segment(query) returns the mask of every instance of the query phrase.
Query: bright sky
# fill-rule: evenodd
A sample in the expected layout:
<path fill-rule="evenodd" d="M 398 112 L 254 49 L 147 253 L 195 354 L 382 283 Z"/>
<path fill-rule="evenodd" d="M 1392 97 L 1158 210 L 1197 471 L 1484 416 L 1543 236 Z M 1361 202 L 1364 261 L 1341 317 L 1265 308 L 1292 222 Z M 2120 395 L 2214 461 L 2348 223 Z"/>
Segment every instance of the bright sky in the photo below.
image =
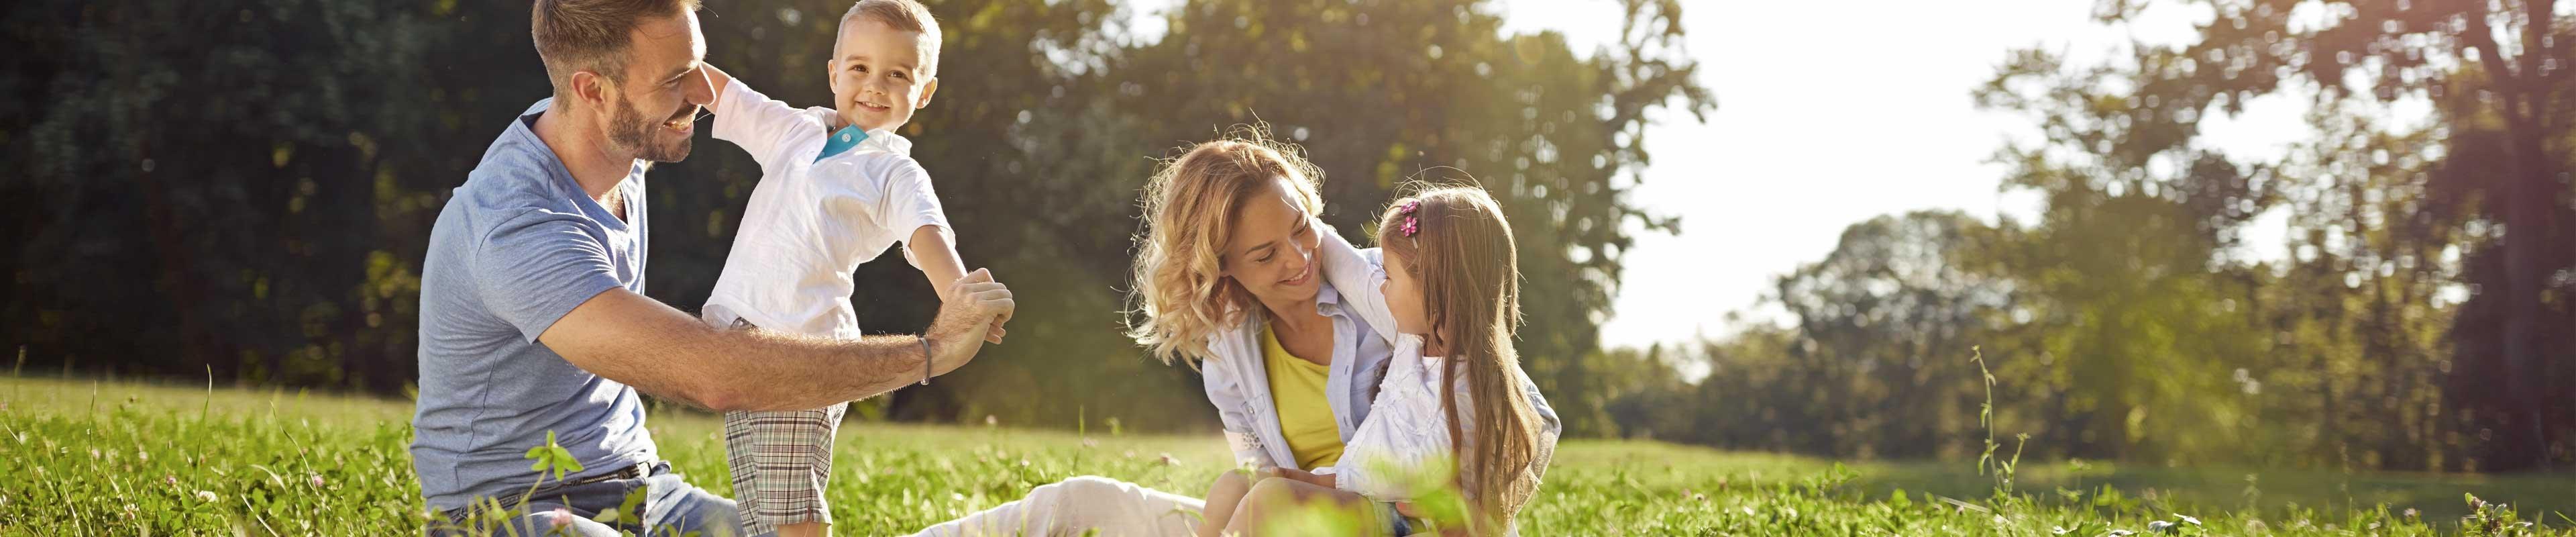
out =
<path fill-rule="evenodd" d="M 1634 199 L 1657 212 L 1682 216 L 1682 235 L 1642 234 L 1628 257 L 1623 287 L 1602 336 L 1605 346 L 1637 346 L 1727 334 L 1726 312 L 1745 311 L 1751 321 L 1780 321 L 1786 313 L 1757 303 L 1776 278 L 1831 252 L 1844 227 L 1873 217 L 1922 209 L 1959 209 L 1990 220 L 2000 213 L 2028 216 L 2036 212 L 2036 195 L 1999 193 L 2004 167 L 1983 162 L 2009 139 L 2034 139 L 2038 132 L 2017 116 L 1977 111 L 1969 91 L 1992 75 L 2009 50 L 2039 45 L 2091 62 L 2132 39 L 2133 32 L 2093 24 L 2089 2 L 2066 0 L 1983 0 L 1976 2 L 1865 1 L 1860 4 L 1715 0 L 1685 3 L 1684 21 L 1690 55 L 1701 64 L 1700 80 L 1720 101 L 1706 124 L 1693 123 L 1686 114 L 1668 114 L 1647 130 L 1647 149 L 1655 160 Z M 1505 0 L 1506 32 L 1558 30 L 1580 49 L 1616 40 L 1620 14 L 1612 0 Z M 2307 130 L 2300 119 L 2306 105 L 2284 98 L 2256 99 L 2245 116 L 2203 121 L 2210 145 L 2236 155 L 2276 155 Z M 2191 15 L 2167 8 L 2148 13 L 2152 30 L 2136 30 L 2134 38 L 2158 44 L 2191 38 Z M 2279 259 L 2282 218 L 2274 214 L 2249 233 L 2258 257 Z"/>
<path fill-rule="evenodd" d="M 1612 317 L 1602 329 L 1604 346 L 1637 346 L 1727 334 L 1726 313 L 1742 310 L 1752 322 L 1781 322 L 1784 312 L 1757 303 L 1777 278 L 1832 251 L 1844 227 L 1880 215 L 1923 209 L 1959 209 L 1990 220 L 2000 214 L 2033 215 L 2038 197 L 1997 191 L 2005 168 L 1983 162 L 2009 139 L 2035 139 L 2038 131 L 2018 116 L 1977 111 L 1970 95 L 2016 47 L 2045 46 L 2086 63 L 2097 62 L 2134 38 L 2157 44 L 2190 39 L 2194 15 L 2172 8 L 2150 9 L 2139 29 L 2106 28 L 2091 21 L 2089 0 L 1982 0 L 1970 3 L 1874 0 L 1852 3 L 1696 0 L 1685 3 L 1686 46 L 1720 105 L 1703 125 L 1684 114 L 1662 113 L 1647 130 L 1647 148 L 1655 161 L 1633 199 L 1652 210 L 1682 217 L 1682 235 L 1639 234 Z M 1499 0 L 1507 33 L 1559 30 L 1582 54 L 1615 42 L 1621 21 L 1616 0 Z M 2235 155 L 2276 155 L 2306 132 L 2303 102 L 2269 96 L 2251 101 L 2246 115 L 2204 119 L 2204 144 Z M 2258 221 L 2247 237 L 2258 258 L 2281 259 L 2284 218 L 2276 213 Z M 1177 0 L 1156 0 L 1134 8 L 1141 13 L 1157 13 Z M 1138 33 L 1160 35 L 1160 21 L 1146 16 Z"/>

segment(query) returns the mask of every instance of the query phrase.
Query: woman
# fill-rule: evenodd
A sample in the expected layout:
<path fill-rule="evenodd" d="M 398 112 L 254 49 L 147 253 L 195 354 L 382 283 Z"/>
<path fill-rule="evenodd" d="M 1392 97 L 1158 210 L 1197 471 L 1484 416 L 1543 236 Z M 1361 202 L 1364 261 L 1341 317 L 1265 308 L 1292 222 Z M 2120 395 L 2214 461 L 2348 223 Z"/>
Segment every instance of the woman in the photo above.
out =
<path fill-rule="evenodd" d="M 1198 144 L 1162 167 L 1143 189 L 1147 229 L 1138 239 L 1133 297 L 1143 318 L 1128 333 L 1164 362 L 1185 361 L 1203 373 L 1205 391 L 1219 413 L 1227 440 L 1239 462 L 1262 468 L 1318 469 L 1331 467 L 1370 407 L 1391 350 L 1386 339 L 1364 325 L 1325 281 L 1315 257 L 1320 246 L 1318 171 L 1291 146 L 1267 139 L 1263 132 L 1249 128 L 1240 135 Z M 1033 489 L 1029 497 L 925 530 L 924 534 L 1055 534 L 1097 529 L 1108 535 L 1189 535 L 1197 525 L 1198 500 L 1099 477 L 1079 477 Z"/>

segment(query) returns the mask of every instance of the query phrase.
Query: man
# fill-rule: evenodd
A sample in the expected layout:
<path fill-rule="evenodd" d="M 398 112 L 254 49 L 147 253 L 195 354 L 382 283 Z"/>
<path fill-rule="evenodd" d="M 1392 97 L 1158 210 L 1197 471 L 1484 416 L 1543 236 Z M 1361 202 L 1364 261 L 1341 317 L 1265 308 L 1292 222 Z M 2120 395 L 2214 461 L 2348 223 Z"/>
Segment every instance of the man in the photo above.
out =
<path fill-rule="evenodd" d="M 695 116 L 713 95 L 699 68 L 704 52 L 693 0 L 537 0 L 532 34 L 554 90 L 507 126 L 438 216 L 424 265 L 420 320 L 420 389 L 411 454 L 428 504 L 455 525 L 480 505 L 496 504 L 523 514 L 505 522 L 531 534 L 560 526 L 579 535 L 615 535 L 620 528 L 587 520 L 637 492 L 646 495 L 641 524 L 723 536 L 740 531 L 735 504 L 681 481 L 656 454 L 637 390 L 717 411 L 814 408 L 872 396 L 961 367 L 977 353 L 988 330 L 1008 320 L 1014 306 L 1010 291 L 980 269 L 957 281 L 925 336 L 875 336 L 852 341 L 804 338 L 757 330 L 721 330 L 642 295 L 647 243 L 644 176 L 652 162 L 677 162 L 689 154 Z M 539 477 L 522 455 L 551 436 L 585 468 L 558 479 Z"/>

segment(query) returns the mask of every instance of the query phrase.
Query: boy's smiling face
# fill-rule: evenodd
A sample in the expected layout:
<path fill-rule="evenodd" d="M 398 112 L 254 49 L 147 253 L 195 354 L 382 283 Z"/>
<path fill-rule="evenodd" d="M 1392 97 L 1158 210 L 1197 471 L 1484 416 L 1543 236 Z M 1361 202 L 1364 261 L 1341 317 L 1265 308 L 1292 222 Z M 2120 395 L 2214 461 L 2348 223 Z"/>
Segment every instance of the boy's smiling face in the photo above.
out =
<path fill-rule="evenodd" d="M 834 97 L 834 105 L 842 121 L 869 131 L 897 128 L 908 122 L 914 111 L 928 104 L 937 87 L 936 77 L 922 71 L 932 61 L 922 53 L 929 48 L 924 33 L 898 29 L 871 17 L 845 21 L 835 47 L 835 56 L 829 63 L 829 78 Z"/>

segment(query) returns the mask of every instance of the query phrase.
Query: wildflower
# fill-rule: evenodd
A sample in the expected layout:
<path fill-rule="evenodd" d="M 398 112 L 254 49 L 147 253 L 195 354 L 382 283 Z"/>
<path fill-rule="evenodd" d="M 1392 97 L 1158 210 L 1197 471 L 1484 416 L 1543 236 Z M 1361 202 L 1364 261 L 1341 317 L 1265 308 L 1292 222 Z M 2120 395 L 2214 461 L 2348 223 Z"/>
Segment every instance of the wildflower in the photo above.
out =
<path fill-rule="evenodd" d="M 990 427 L 997 426 L 998 420 L 995 415 L 988 414 L 984 420 L 986 426 Z"/>
<path fill-rule="evenodd" d="M 2159 520 L 2149 522 L 2147 527 L 2151 532 L 2162 533 L 2172 532 L 2175 527 L 2175 523 Z"/>
<path fill-rule="evenodd" d="M 1160 453 L 1159 462 L 1164 465 L 1170 466 L 1179 464 L 1179 460 L 1167 452 L 1165 452 L 1161 454 Z"/>
<path fill-rule="evenodd" d="M 2409 507 L 2402 512 L 2404 516 L 2411 519 L 2419 516 L 2419 511 L 2415 508 Z"/>
<path fill-rule="evenodd" d="M 175 475 L 165 474 L 164 480 L 165 485 L 176 486 L 176 480 Z"/>
<path fill-rule="evenodd" d="M 218 500 L 218 496 L 214 492 L 203 490 L 197 490 L 193 495 L 202 501 L 209 502 L 214 502 Z"/>
<path fill-rule="evenodd" d="M 575 517 L 566 507 L 557 507 L 549 512 L 552 527 L 558 529 L 564 528 L 572 524 Z"/>
<path fill-rule="evenodd" d="M 2194 517 L 2177 513 L 2174 515 L 2183 522 L 2195 526 L 2199 526 L 2203 525 L 2201 521 Z"/>
<path fill-rule="evenodd" d="M 323 487 L 325 484 L 324 478 L 317 474 L 310 474 L 308 482 L 312 487 L 319 488 Z"/>

